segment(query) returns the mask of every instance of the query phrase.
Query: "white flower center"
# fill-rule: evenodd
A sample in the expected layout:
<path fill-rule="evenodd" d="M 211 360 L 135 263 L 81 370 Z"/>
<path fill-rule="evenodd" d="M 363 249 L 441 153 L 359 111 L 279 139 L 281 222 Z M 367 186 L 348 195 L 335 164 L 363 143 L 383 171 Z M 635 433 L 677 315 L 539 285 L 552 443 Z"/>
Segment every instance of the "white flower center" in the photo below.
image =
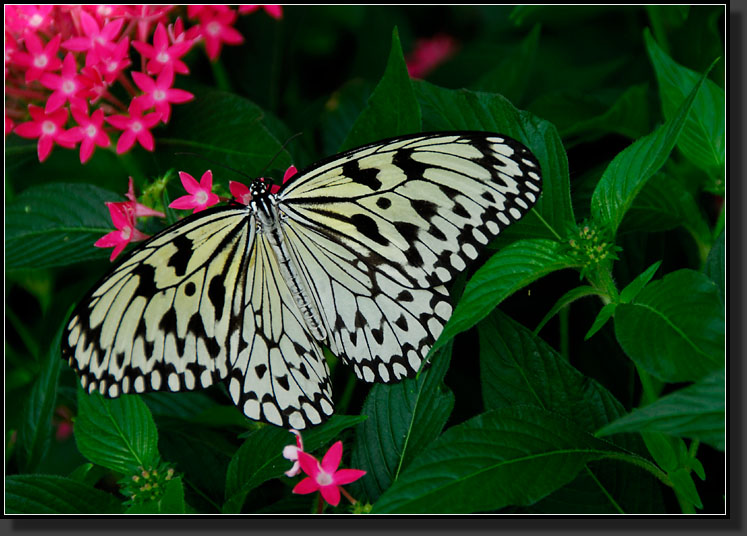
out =
<path fill-rule="evenodd" d="M 208 193 L 203 190 L 201 190 L 201 191 L 197 193 L 195 197 L 199 205 L 203 205 L 207 203 L 208 199 Z"/>
<path fill-rule="evenodd" d="M 110 61 L 109 63 L 108 61 L 107 68 L 108 72 L 114 72 L 117 70 L 118 66 L 118 62 L 116 61 Z"/>
<path fill-rule="evenodd" d="M 52 135 L 56 132 L 57 128 L 56 124 L 53 122 L 49 120 L 45 120 L 42 125 L 42 130 L 43 134 L 48 135 Z"/>
<path fill-rule="evenodd" d="M 208 33 L 214 36 L 218 36 L 219 35 L 221 31 L 221 27 L 220 23 L 213 21 L 207 25 L 206 29 Z"/>
<path fill-rule="evenodd" d="M 165 91 L 164 91 L 160 89 L 156 89 L 153 93 L 153 99 L 157 101 L 161 101 L 165 99 L 166 95 Z"/>
<path fill-rule="evenodd" d="M 98 129 L 93 125 L 91 124 L 86 127 L 85 132 L 88 137 L 93 138 L 97 135 Z"/>
<path fill-rule="evenodd" d="M 71 80 L 65 80 L 63 83 L 61 88 L 63 93 L 70 94 L 74 93 L 76 86 L 75 82 Z"/>
<path fill-rule="evenodd" d="M 112 10 L 111 6 L 100 5 L 97 9 L 97 12 L 100 16 L 105 17 L 109 16 L 112 12 Z"/>
<path fill-rule="evenodd" d="M 321 486 L 327 486 L 331 484 L 332 482 L 332 476 L 327 473 L 323 471 L 322 471 L 317 475 L 316 479 L 317 483 Z"/>
<path fill-rule="evenodd" d="M 29 24 L 30 26 L 35 28 L 39 26 L 40 26 L 43 21 L 43 17 L 42 16 L 38 14 L 34 14 L 29 20 Z"/>
<path fill-rule="evenodd" d="M 156 56 L 156 60 L 161 63 L 164 64 L 168 63 L 170 59 L 170 55 L 164 51 L 162 51 Z"/>
<path fill-rule="evenodd" d="M 129 241 L 132 233 L 132 230 L 130 226 L 125 226 L 121 231 L 121 236 L 125 241 Z"/>
<path fill-rule="evenodd" d="M 48 57 L 44 54 L 40 54 L 34 58 L 34 66 L 38 68 L 44 68 L 48 63 Z"/>
<path fill-rule="evenodd" d="M 101 45 L 105 45 L 107 44 L 107 40 L 101 35 L 100 35 L 95 38 L 95 40 L 96 42 Z"/>
<path fill-rule="evenodd" d="M 131 124 L 131 130 L 135 132 L 139 132 L 139 131 L 143 130 L 143 126 L 141 122 L 137 121 L 136 121 Z"/>

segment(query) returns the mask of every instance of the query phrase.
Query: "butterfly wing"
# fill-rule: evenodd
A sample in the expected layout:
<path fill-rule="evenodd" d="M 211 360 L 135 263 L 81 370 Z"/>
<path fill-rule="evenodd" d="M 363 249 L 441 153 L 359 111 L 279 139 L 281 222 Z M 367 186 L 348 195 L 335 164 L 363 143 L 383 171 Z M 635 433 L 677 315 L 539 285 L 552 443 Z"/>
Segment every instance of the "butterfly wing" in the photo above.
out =
<path fill-rule="evenodd" d="M 84 388 L 115 398 L 121 394 L 168 390 L 174 392 L 207 387 L 218 381 L 225 381 L 233 401 L 250 418 L 297 428 L 318 423 L 333 411 L 326 364 L 320 349 L 308 333 L 286 285 L 277 279 L 274 257 L 270 253 L 265 238 L 257 234 L 255 219 L 248 207 L 223 206 L 188 217 L 141 244 L 96 285 L 73 312 L 62 342 L 62 353 L 79 375 Z"/>
<path fill-rule="evenodd" d="M 333 406 L 328 367 L 321 348 L 310 332 L 281 274 L 276 257 L 266 236 L 257 233 L 255 247 L 248 264 L 243 308 L 244 314 L 241 329 L 237 330 L 231 341 L 230 356 L 236 356 L 232 363 L 228 390 L 235 404 L 250 418 L 297 429 L 320 423 L 333 412 Z"/>
<path fill-rule="evenodd" d="M 415 373 L 452 313 L 443 286 L 478 256 L 479 250 L 503 229 L 523 216 L 537 200 L 541 191 L 540 167 L 532 153 L 517 141 L 496 134 L 477 132 L 415 134 L 382 141 L 329 158 L 298 174 L 279 191 L 279 206 L 286 219 L 285 234 L 327 327 L 332 351 L 353 365 L 357 375 L 366 380 L 392 381 Z"/>

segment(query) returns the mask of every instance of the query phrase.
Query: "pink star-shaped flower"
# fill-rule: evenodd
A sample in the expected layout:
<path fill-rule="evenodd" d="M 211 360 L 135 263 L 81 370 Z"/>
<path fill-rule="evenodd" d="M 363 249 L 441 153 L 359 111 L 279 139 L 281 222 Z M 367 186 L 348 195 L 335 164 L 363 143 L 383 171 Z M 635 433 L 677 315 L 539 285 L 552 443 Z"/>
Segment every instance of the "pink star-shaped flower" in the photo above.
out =
<path fill-rule="evenodd" d="M 68 111 L 65 109 L 60 109 L 50 114 L 45 113 L 43 108 L 33 105 L 29 105 L 28 109 L 33 121 L 31 121 L 20 124 L 15 128 L 15 133 L 23 138 L 32 139 L 38 138 L 37 150 L 39 161 L 42 162 L 49 156 L 55 142 L 62 146 L 69 148 L 75 147 L 73 143 L 61 137 L 64 132 L 64 125 L 68 117 Z"/>
<path fill-rule="evenodd" d="M 110 48 L 108 52 L 102 52 L 99 59 L 99 67 L 104 80 L 109 84 L 112 84 L 123 70 L 131 64 L 129 56 L 129 38 L 125 37 L 115 45 Z"/>
<path fill-rule="evenodd" d="M 21 18 L 25 20 L 25 24 L 27 29 L 34 31 L 44 30 L 50 24 L 51 20 L 50 13 L 54 7 L 53 5 L 17 5 L 16 8 Z"/>
<path fill-rule="evenodd" d="M 114 20 L 106 24 L 101 28 L 93 16 L 85 11 L 80 11 L 80 21 L 85 37 L 76 37 L 66 40 L 62 45 L 65 49 L 77 52 L 87 52 L 85 65 L 90 66 L 96 64 L 101 60 L 102 56 L 107 57 L 113 50 L 115 45 L 112 43 L 121 29 L 124 22 L 123 18 Z"/>
<path fill-rule="evenodd" d="M 87 111 L 87 107 L 85 104 L 82 108 L 78 107 L 71 107 L 72 116 L 78 124 L 78 126 L 73 127 L 61 135 L 60 139 L 66 142 L 74 144 L 81 141 L 80 156 L 81 165 L 85 163 L 91 158 L 96 145 L 103 148 L 109 147 L 111 143 L 109 137 L 104 131 L 103 127 L 104 117 L 104 113 L 102 109 L 96 109 L 89 118 Z"/>
<path fill-rule="evenodd" d="M 106 117 L 106 121 L 117 129 L 125 131 L 120 137 L 117 144 L 117 154 L 122 154 L 126 152 L 134 145 L 135 141 L 139 142 L 142 147 L 149 151 L 153 151 L 154 147 L 154 139 L 152 134 L 149 129 L 153 128 L 160 120 L 160 113 L 153 112 L 143 116 L 143 110 L 136 102 L 132 102 L 129 108 L 129 116 L 118 115 Z"/>
<path fill-rule="evenodd" d="M 129 177 L 128 192 L 125 194 L 128 199 L 134 215 L 136 217 L 143 217 L 154 216 L 162 218 L 167 217 L 163 213 L 141 204 L 137 202 L 137 198 L 134 192 L 134 181 L 132 177 Z"/>
<path fill-rule="evenodd" d="M 238 9 L 240 14 L 248 14 L 256 11 L 260 8 L 263 8 L 267 14 L 274 18 L 278 20 L 282 18 L 283 13 L 281 5 L 240 5 Z"/>
<path fill-rule="evenodd" d="M 136 84 L 145 94 L 137 97 L 134 99 L 142 109 L 148 109 L 155 107 L 156 112 L 160 114 L 162 122 L 166 123 L 169 121 L 171 110 L 170 103 L 183 103 L 191 100 L 195 97 L 192 93 L 171 87 L 174 80 L 174 73 L 172 65 L 167 65 L 160 73 L 155 81 L 149 77 L 142 73 L 136 72 L 131 73 Z"/>
<path fill-rule="evenodd" d="M 171 65 L 175 72 L 183 74 L 188 74 L 189 70 L 184 62 L 179 59 L 188 52 L 194 42 L 183 40 L 172 45 L 169 44 L 169 38 L 165 26 L 160 22 L 154 31 L 153 46 L 147 43 L 135 41 L 132 44 L 135 49 L 139 51 L 142 56 L 148 60 L 146 67 L 148 74 L 159 74 L 167 65 Z"/>
<path fill-rule="evenodd" d="M 77 72 L 77 65 L 74 56 L 69 52 L 64 59 L 60 75 L 49 73 L 43 73 L 40 79 L 40 83 L 49 89 L 53 90 L 46 103 L 45 108 L 45 112 L 50 113 L 62 107 L 66 102 L 70 102 L 71 107 L 84 107 L 86 104 L 80 93 L 85 89 L 82 81 Z"/>
<path fill-rule="evenodd" d="M 234 198 L 237 202 L 245 205 L 249 205 L 252 199 L 252 195 L 248 187 L 241 183 L 234 181 L 229 181 L 229 189 Z M 297 173 L 296 167 L 291 165 L 284 174 L 283 181 L 283 185 L 293 176 Z M 280 190 L 280 186 L 273 184 L 269 188 L 270 193 L 275 194 Z M 264 179 L 260 177 L 259 181 L 264 181 Z"/>
<path fill-rule="evenodd" d="M 212 185 L 212 174 L 211 170 L 207 170 L 202 176 L 199 183 L 189 174 L 185 172 L 179 172 L 180 179 L 185 189 L 190 195 L 180 197 L 170 203 L 169 207 L 184 210 L 194 209 L 193 213 L 199 212 L 213 205 L 217 204 L 220 200 L 217 194 L 211 193 Z"/>
<path fill-rule="evenodd" d="M 62 63 L 57 56 L 57 51 L 60 45 L 62 35 L 58 34 L 54 37 L 44 46 L 38 36 L 34 33 L 30 31 L 26 31 L 24 35 L 24 42 L 28 52 L 16 52 L 13 58 L 14 62 L 23 67 L 27 68 L 25 76 L 26 84 L 39 79 L 44 72 L 60 70 Z"/>
<path fill-rule="evenodd" d="M 240 44 L 244 41 L 243 37 L 232 25 L 235 21 L 237 17 L 237 13 L 233 11 L 217 11 L 206 10 L 200 13 L 200 35 L 204 38 L 207 54 L 210 59 L 214 60 L 218 57 L 223 43 L 234 45 Z"/>
<path fill-rule="evenodd" d="M 140 241 L 149 237 L 141 232 L 135 227 L 134 218 L 134 214 L 128 202 L 113 203 L 108 201 L 106 204 L 109 209 L 112 221 L 117 230 L 109 233 L 97 240 L 94 244 L 95 247 L 105 248 L 112 247 L 114 248 L 109 260 L 112 261 L 122 252 L 129 242 L 136 241 Z"/>
<path fill-rule="evenodd" d="M 87 99 L 88 99 L 91 104 L 95 104 L 105 93 L 107 91 L 108 85 L 104 80 L 97 66 L 90 66 L 88 67 L 84 67 L 81 71 L 80 79 L 84 89 L 82 96 Z"/>
<path fill-rule="evenodd" d="M 342 458 L 342 442 L 338 441 L 327 451 L 320 464 L 311 454 L 298 450 L 298 460 L 302 470 L 308 475 L 295 486 L 292 491 L 297 494 L 309 494 L 318 490 L 326 502 L 333 506 L 338 506 L 340 499 L 340 486 L 351 483 L 365 475 L 366 471 L 354 469 L 338 469 Z"/>

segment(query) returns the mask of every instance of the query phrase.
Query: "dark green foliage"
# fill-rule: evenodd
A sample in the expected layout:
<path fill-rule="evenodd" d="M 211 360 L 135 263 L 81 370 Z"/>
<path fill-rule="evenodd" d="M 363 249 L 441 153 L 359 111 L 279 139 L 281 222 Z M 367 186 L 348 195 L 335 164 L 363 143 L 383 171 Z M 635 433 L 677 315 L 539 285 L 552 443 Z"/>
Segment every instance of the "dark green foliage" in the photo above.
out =
<path fill-rule="evenodd" d="M 345 443 L 342 467 L 367 470 L 366 476 L 345 488 L 361 502 L 355 512 L 392 513 L 721 513 L 724 509 L 726 355 L 725 118 L 723 6 L 607 6 L 589 7 L 417 6 L 289 6 L 279 23 L 263 15 L 241 18 L 238 27 L 248 39 L 241 48 L 226 47 L 215 69 L 196 56 L 183 85 L 197 96 L 193 102 L 173 108 L 171 123 L 155 130 L 155 153 L 136 149 L 121 158 L 101 149 L 82 167 L 75 153 L 57 148 L 43 165 L 36 160 L 36 144 L 10 134 L 6 139 L 6 514 L 49 513 L 307 513 L 315 511 L 316 495 L 294 496 L 282 447 L 296 443 L 289 431 L 246 421 L 220 386 L 201 392 L 122 397 L 112 400 L 84 393 L 59 353 L 59 334 L 73 303 L 104 273 L 108 252 L 91 244 L 112 229 L 105 201 L 122 201 L 130 174 L 146 201 L 160 210 L 181 193 L 175 170 L 198 177 L 211 166 L 218 194 L 226 195 L 234 174 L 178 152 L 190 151 L 253 175 L 262 173 L 278 182 L 288 164 L 301 167 L 340 150 L 390 136 L 432 130 L 482 130 L 500 132 L 524 142 L 540 160 L 544 178 L 542 198 L 526 218 L 499 237 L 453 287 L 455 311 L 419 377 L 391 385 L 356 383 L 342 364 L 331 363 L 337 414 L 322 426 L 303 432 L 305 450 L 319 457 L 339 438 Z M 447 32 L 460 44 L 455 53 L 421 81 L 409 78 L 405 59 L 419 38 Z M 141 498 L 132 498 L 145 481 L 160 484 Z M 75 416 L 73 437 L 62 434 L 70 420 L 59 407 Z M 345 498 L 330 512 L 352 511 Z M 161 222 L 151 218 L 145 232 L 156 232 Z M 304 135 L 283 145 L 297 131 Z"/>

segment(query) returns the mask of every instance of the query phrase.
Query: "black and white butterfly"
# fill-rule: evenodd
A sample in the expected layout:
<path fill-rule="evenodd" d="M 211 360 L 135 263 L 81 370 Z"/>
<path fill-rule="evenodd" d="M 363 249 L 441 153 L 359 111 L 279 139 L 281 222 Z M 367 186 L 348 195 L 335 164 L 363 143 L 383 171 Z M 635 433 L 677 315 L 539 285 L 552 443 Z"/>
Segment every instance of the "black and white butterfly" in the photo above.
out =
<path fill-rule="evenodd" d="M 440 132 L 404 136 L 380 141 L 327 158 L 296 174 L 274 195 L 262 179 L 252 182 L 250 205 L 230 204 L 209 209 L 182 220 L 138 246 L 92 289 L 75 309 L 63 337 L 62 354 L 79 374 L 84 388 L 110 397 L 158 390 L 180 391 L 198 389 L 223 381 L 234 403 L 250 418 L 297 429 L 320 423 L 333 412 L 331 385 L 322 347 L 326 346 L 364 380 L 390 383 L 415 374 L 453 312 L 444 285 L 458 275 L 493 237 L 527 213 L 541 195 L 540 167 L 535 157 L 523 144 L 501 135 L 482 132 Z"/>

